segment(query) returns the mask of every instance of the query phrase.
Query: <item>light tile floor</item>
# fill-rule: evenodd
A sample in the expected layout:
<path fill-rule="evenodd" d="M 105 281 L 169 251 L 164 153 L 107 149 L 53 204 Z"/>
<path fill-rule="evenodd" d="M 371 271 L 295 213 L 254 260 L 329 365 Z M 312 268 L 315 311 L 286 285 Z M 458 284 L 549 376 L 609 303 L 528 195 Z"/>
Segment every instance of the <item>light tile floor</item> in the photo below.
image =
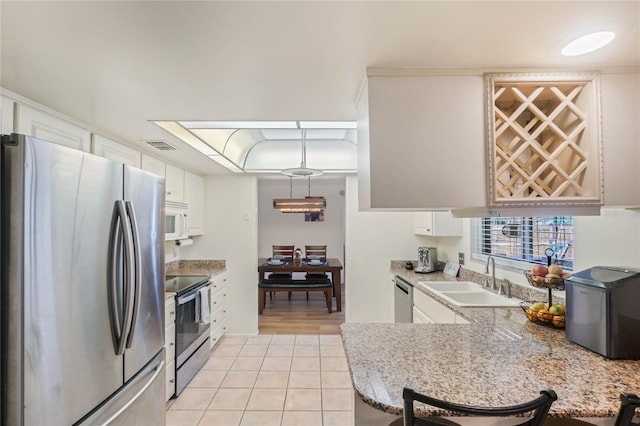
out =
<path fill-rule="evenodd" d="M 259 335 L 254 337 L 225 337 L 213 351 L 208 361 L 179 397 L 169 402 L 166 418 L 167 426 L 232 426 L 236 425 L 285 426 L 353 426 L 353 390 L 340 335 Z"/>

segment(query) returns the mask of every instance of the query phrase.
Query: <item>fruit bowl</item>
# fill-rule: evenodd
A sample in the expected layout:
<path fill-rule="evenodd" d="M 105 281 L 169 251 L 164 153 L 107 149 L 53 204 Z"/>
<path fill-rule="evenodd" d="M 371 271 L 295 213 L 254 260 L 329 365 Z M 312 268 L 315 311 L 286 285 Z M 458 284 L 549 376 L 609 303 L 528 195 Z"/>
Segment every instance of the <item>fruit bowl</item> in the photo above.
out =
<path fill-rule="evenodd" d="M 530 285 L 539 288 L 549 288 L 557 290 L 565 290 L 565 285 L 564 278 L 560 277 L 559 278 L 553 277 L 549 277 L 538 275 L 534 275 L 529 272 L 524 271 L 525 276 L 527 279 Z"/>
<path fill-rule="evenodd" d="M 565 329 L 565 324 L 566 314 L 558 314 L 555 312 L 550 312 L 547 308 L 548 305 L 541 302 L 521 302 L 520 305 L 524 312 L 526 317 L 532 322 L 546 325 L 550 325 L 556 328 Z M 551 307 L 553 308 L 559 306 L 556 305 Z"/>

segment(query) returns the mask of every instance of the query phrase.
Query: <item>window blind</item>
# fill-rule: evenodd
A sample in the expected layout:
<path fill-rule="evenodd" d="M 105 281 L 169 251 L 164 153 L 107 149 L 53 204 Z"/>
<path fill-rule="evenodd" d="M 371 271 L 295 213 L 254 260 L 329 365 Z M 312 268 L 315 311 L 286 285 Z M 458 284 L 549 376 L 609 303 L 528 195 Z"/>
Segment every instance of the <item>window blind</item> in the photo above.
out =
<path fill-rule="evenodd" d="M 544 251 L 551 247 L 553 251 L 552 262 L 560 265 L 567 270 L 573 270 L 574 253 L 573 240 L 574 233 L 573 216 L 551 216 L 549 217 L 494 217 L 473 219 L 471 225 L 471 247 L 472 255 L 490 255 L 518 262 L 530 263 L 547 264 L 547 257 Z"/>

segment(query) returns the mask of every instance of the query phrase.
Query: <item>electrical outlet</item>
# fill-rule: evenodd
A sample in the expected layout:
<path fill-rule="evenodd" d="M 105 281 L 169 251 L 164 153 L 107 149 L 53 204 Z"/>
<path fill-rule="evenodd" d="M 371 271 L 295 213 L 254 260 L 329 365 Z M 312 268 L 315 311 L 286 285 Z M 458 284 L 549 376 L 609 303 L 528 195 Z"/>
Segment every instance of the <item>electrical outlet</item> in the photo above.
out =
<path fill-rule="evenodd" d="M 458 255 L 458 259 L 459 265 L 464 265 L 464 254 L 463 252 L 459 252 Z"/>

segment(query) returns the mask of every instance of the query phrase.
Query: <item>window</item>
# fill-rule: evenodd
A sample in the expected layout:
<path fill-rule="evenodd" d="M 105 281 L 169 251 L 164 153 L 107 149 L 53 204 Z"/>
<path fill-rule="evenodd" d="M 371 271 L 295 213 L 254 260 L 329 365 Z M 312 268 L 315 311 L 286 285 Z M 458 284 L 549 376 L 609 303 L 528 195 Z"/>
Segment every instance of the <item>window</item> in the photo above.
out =
<path fill-rule="evenodd" d="M 505 259 L 503 264 L 528 270 L 528 264 L 535 263 L 547 265 L 547 257 L 545 251 L 549 248 L 553 249 L 552 262 L 560 265 L 566 270 L 572 270 L 574 258 L 573 241 L 573 216 L 555 216 L 551 217 L 497 217 L 481 218 L 472 220 L 472 257 L 492 255 L 497 258 Z"/>

